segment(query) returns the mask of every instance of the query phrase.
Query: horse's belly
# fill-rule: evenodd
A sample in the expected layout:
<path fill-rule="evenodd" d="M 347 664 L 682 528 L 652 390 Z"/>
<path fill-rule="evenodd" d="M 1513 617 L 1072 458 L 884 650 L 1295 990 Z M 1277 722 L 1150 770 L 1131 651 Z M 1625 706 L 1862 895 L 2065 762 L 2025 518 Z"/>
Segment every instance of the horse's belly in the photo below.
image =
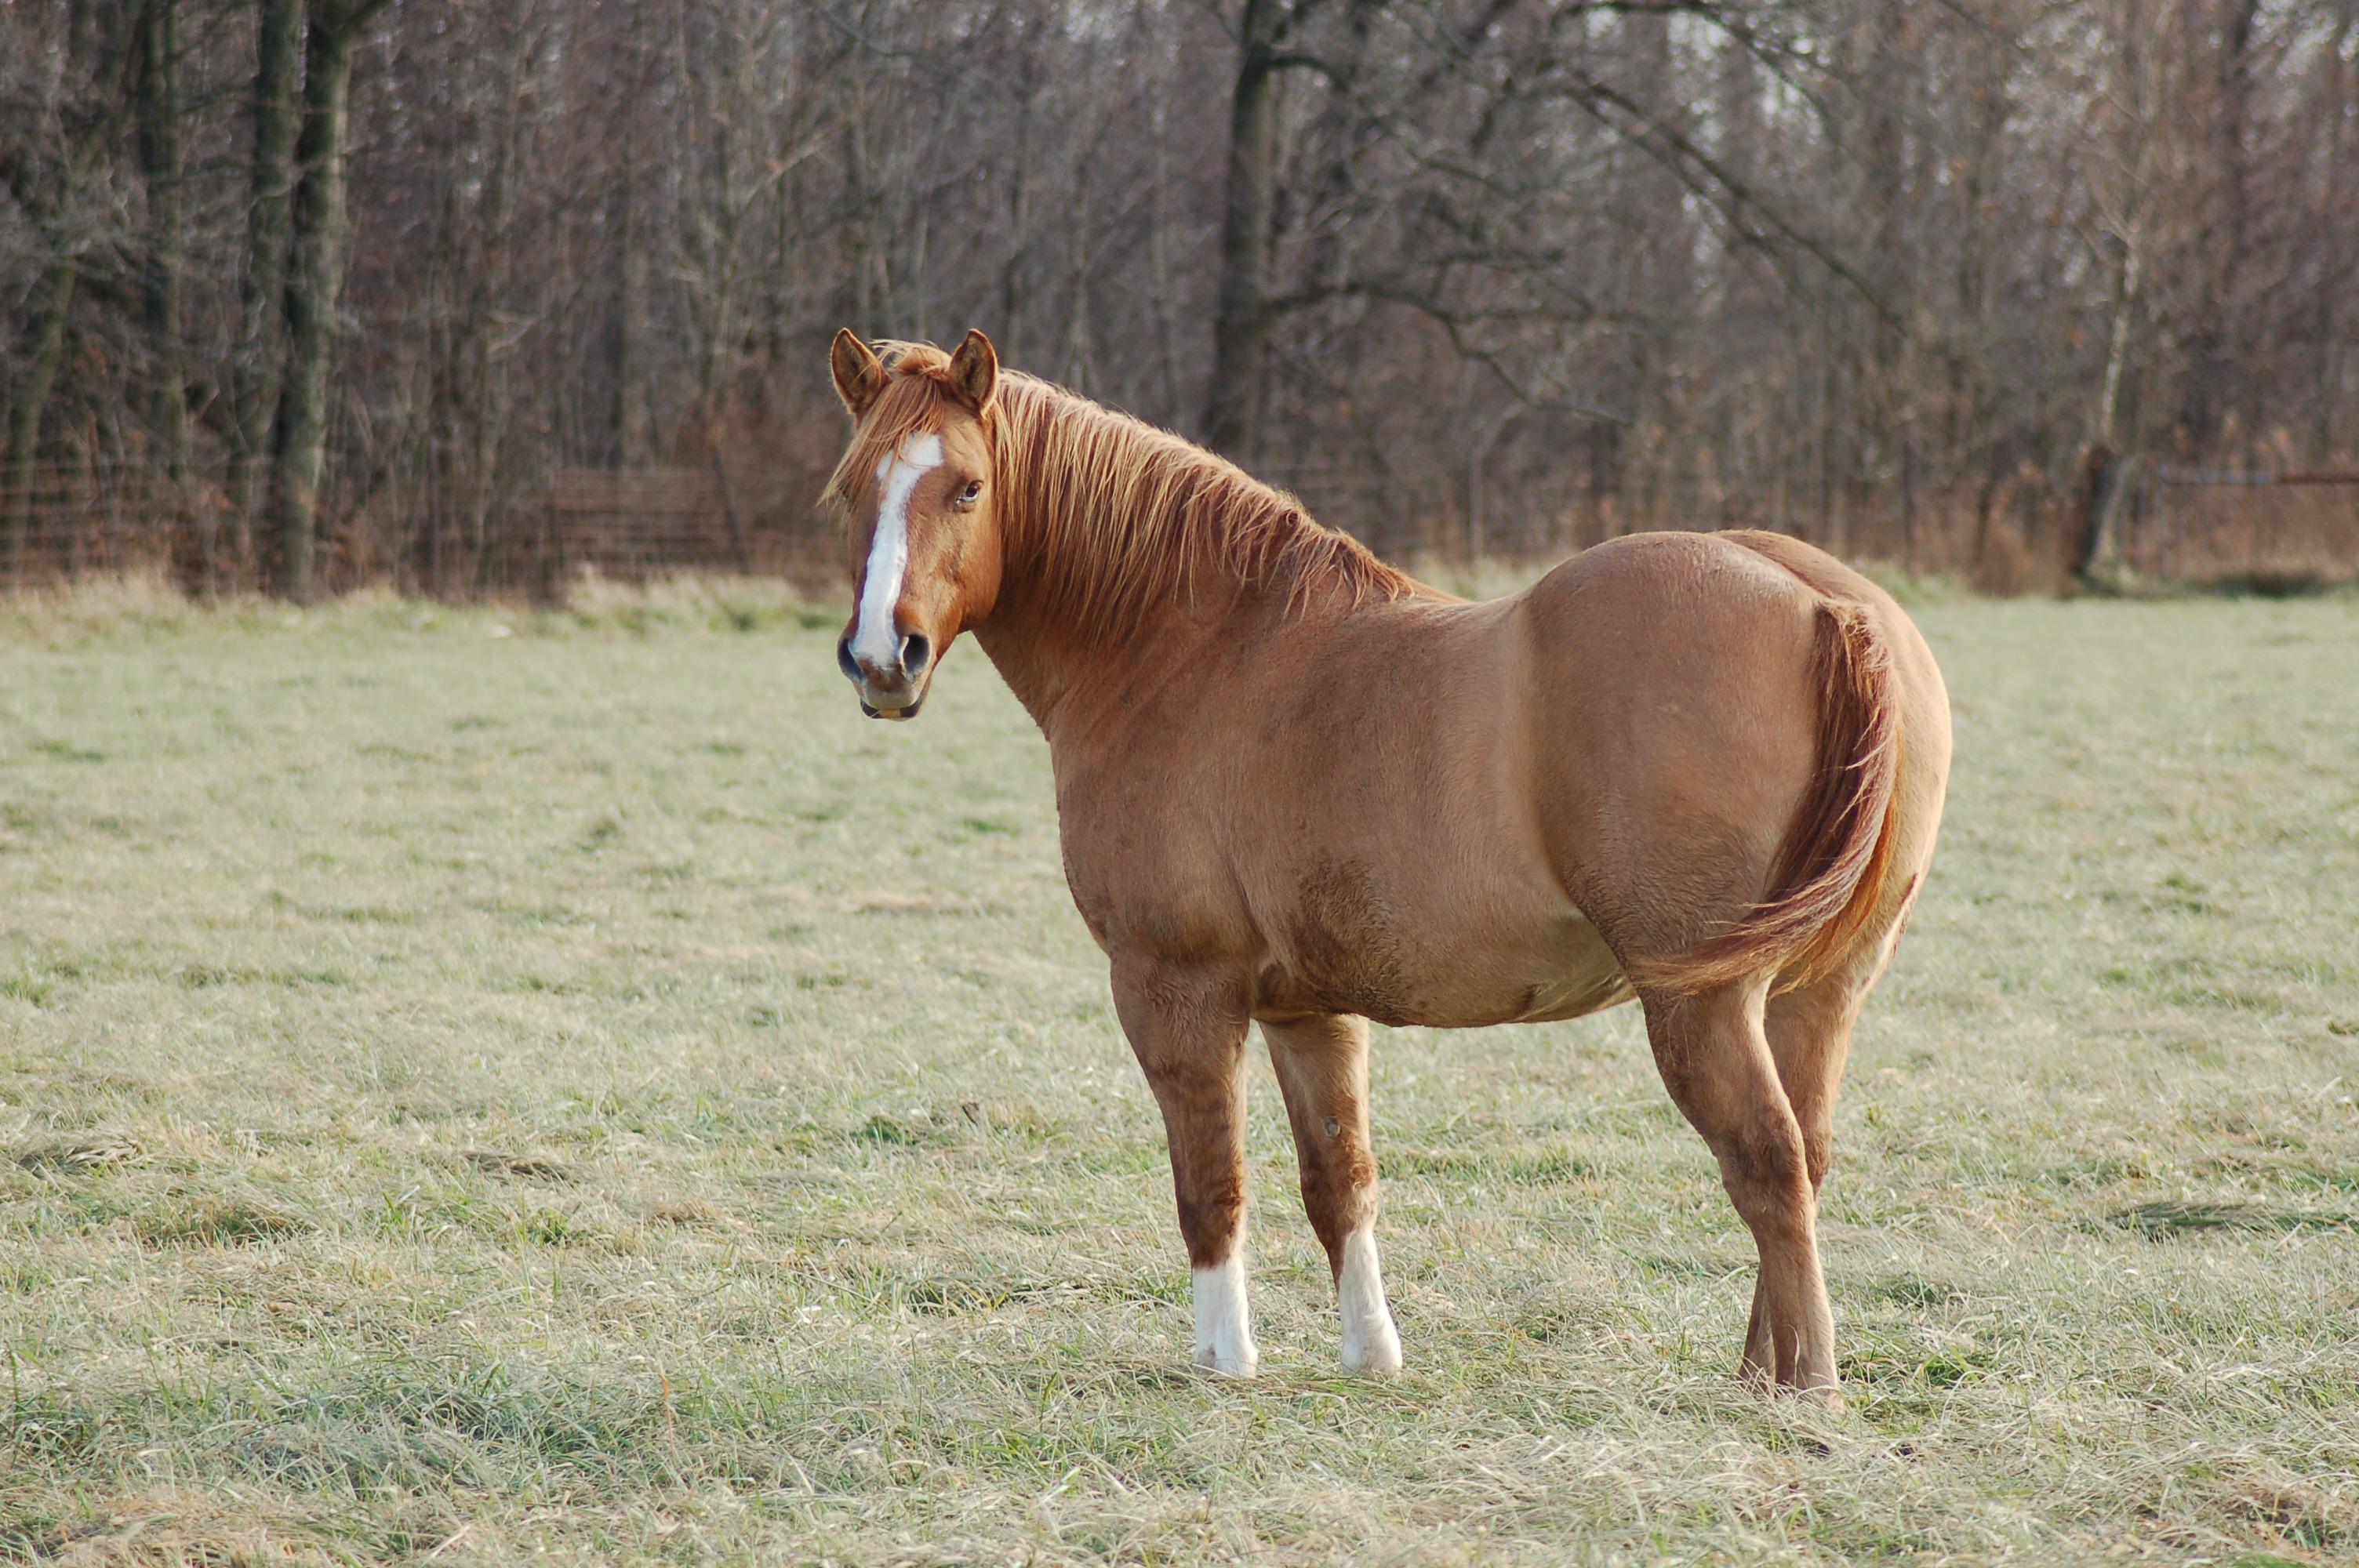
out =
<path fill-rule="evenodd" d="M 1336 921 L 1310 912 L 1284 934 L 1260 979 L 1261 1006 L 1270 1013 L 1328 1011 L 1357 1014 L 1388 1025 L 1467 1027 L 1577 1017 L 1628 1000 L 1634 995 L 1602 935 L 1575 910 L 1483 929 L 1449 931 L 1447 922 Z"/>
<path fill-rule="evenodd" d="M 1401 1022 L 1440 1027 L 1470 1027 L 1517 1022 L 1535 1022 L 1579 1017 L 1631 999 L 1634 994 L 1611 950 L 1587 919 L 1575 915 L 1531 934 L 1527 940 L 1504 942 L 1490 949 L 1447 954 L 1435 965 L 1424 1005 Z"/>
<path fill-rule="evenodd" d="M 1635 994 L 1614 957 L 1594 927 L 1585 918 L 1578 920 L 1564 947 L 1557 953 L 1546 978 L 1527 983 L 1524 1009 L 1514 1015 L 1516 1022 L 1537 1022 L 1578 1017 L 1635 999 Z"/>

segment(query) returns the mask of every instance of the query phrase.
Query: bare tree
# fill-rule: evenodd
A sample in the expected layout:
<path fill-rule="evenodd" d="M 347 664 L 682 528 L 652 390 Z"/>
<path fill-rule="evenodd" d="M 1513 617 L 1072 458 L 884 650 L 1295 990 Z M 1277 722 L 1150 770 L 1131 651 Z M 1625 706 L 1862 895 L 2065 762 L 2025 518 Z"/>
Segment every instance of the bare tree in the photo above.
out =
<path fill-rule="evenodd" d="M 272 434 L 277 419 L 286 352 L 285 300 L 291 243 L 296 146 L 302 124 L 302 75 L 307 0 L 258 0 L 246 215 L 246 244 L 240 292 L 240 329 L 230 373 L 234 387 L 235 446 L 232 485 L 241 563 L 250 563 L 268 494 Z"/>
<path fill-rule="evenodd" d="M 306 597 L 375 573 L 451 592 L 492 585 L 527 556 L 547 474 L 588 466 L 720 468 L 762 539 L 799 538 L 838 417 L 814 367 L 832 329 L 946 337 L 981 324 L 1011 361 L 1210 440 L 1391 553 L 1559 550 L 1637 526 L 1756 524 L 1965 571 L 2010 548 L 2064 565 L 2088 449 L 2224 463 L 2350 460 L 2359 393 L 2354 0 L 1961 0 L 1935 8 L 1880 0 L 28 0 L 0 10 L 0 562 L 15 578 L 112 555 L 44 553 L 52 492 L 92 493 L 139 464 L 229 497 L 230 537 L 174 547 L 191 574 Z"/>
<path fill-rule="evenodd" d="M 354 52 L 364 28 L 387 0 L 312 0 L 305 29 L 304 122 L 295 152 L 300 177 L 293 205 L 286 294 L 288 356 L 274 436 L 277 481 L 272 514 L 277 551 L 272 584 L 278 595 L 301 601 L 313 597 L 320 482 L 326 455 L 328 381 L 350 232 L 346 182 L 351 77 Z"/>
<path fill-rule="evenodd" d="M 82 204 L 128 114 L 125 81 L 132 70 L 145 7 L 140 0 L 76 0 L 56 57 L 69 72 L 85 57 L 91 61 L 86 81 L 53 83 L 46 99 L 18 105 L 26 140 L 0 153 L 9 189 L 27 216 L 40 251 L 22 372 L 12 377 L 8 413 L 7 480 L 5 500 L 5 565 L 8 581 L 20 582 L 31 514 L 32 465 L 38 457 L 42 428 L 66 349 L 69 323 L 88 249 L 98 242 Z"/>

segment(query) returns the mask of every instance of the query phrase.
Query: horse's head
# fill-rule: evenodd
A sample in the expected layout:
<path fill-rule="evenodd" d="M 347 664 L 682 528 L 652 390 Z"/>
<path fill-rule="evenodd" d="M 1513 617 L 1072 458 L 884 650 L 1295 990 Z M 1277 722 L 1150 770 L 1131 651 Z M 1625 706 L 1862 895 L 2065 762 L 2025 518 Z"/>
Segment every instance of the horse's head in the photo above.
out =
<path fill-rule="evenodd" d="M 836 334 L 830 359 L 834 385 L 855 422 L 854 436 L 825 493 L 845 516 L 858 597 L 854 615 L 839 641 L 839 663 L 872 717 L 915 718 L 925 698 L 935 666 L 953 638 L 988 615 L 998 593 L 1001 555 L 991 488 L 998 369 L 995 352 L 983 332 L 972 330 L 951 355 L 929 344 L 882 344 L 883 357 L 847 329 Z"/>

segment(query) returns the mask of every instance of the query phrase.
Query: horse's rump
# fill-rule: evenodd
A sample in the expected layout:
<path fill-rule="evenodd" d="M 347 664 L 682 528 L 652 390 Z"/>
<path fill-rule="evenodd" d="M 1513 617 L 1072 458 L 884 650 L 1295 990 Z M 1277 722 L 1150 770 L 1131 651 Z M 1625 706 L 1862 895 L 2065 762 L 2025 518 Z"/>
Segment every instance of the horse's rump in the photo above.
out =
<path fill-rule="evenodd" d="M 1819 595 L 1809 680 L 1818 708 L 1817 762 L 1778 850 L 1763 899 L 1735 925 L 1684 955 L 1630 960 L 1625 969 L 1638 985 L 1690 995 L 1774 970 L 1781 992 L 1807 984 L 1832 969 L 1875 911 L 1890 865 L 1900 740 L 1891 646 L 1875 626 L 1869 605 L 1837 596 L 1832 586 L 1796 572 Z M 1788 552 L 1738 533 L 1720 535 L 1794 569 Z"/>

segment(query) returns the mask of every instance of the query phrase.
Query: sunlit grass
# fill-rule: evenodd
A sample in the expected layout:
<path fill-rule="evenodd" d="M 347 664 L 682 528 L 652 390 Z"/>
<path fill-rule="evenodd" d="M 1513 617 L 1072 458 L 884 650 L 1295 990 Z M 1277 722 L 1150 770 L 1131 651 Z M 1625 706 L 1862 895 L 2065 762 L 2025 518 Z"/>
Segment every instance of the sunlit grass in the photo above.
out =
<path fill-rule="evenodd" d="M 1216 1387 L 1187 1374 L 1186 1279 L 1154 1109 L 1111 1016 L 1101 961 L 1063 895 L 1044 748 L 973 648 L 957 650 L 921 722 L 865 723 L 832 668 L 833 619 L 755 584 L 583 596 L 571 614 L 359 600 L 307 612 L 253 603 L 196 611 L 156 589 L 0 607 L 0 1304 L 11 1418 L 0 1453 L 0 1554 L 77 1563 L 734 1559 L 853 1562 L 1798 1559 L 2344 1561 L 2359 1542 L 2359 604 L 1994 602 L 1930 594 L 1918 611 L 1952 683 L 1959 758 L 1942 856 L 1897 969 L 1869 1008 L 1843 1106 L 1825 1229 L 1851 1412 L 1832 1418 L 1748 1398 L 1732 1380 L 1751 1283 L 1750 1252 L 1703 1151 L 1661 1095 L 1634 1015 L 1469 1034 L 1380 1030 L 1375 1068 L 1386 1246 L 1410 1371 L 1383 1387 L 1337 1376 L 1324 1266 L 1301 1218 L 1273 1085 L 1256 1069 L 1257 1384 Z"/>

